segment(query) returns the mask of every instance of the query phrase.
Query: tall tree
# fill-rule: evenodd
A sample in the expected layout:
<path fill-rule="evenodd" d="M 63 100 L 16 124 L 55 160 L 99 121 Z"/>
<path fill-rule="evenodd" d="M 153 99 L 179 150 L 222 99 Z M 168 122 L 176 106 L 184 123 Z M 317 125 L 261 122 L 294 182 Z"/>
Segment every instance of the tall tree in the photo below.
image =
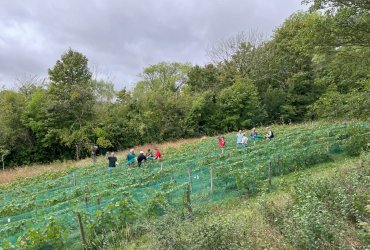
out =
<path fill-rule="evenodd" d="M 66 146 L 75 146 L 75 156 L 77 160 L 80 158 L 80 153 L 84 146 L 90 146 L 89 138 L 91 131 L 91 123 L 93 118 L 94 96 L 93 86 L 91 82 L 92 75 L 88 66 L 88 59 L 82 54 L 70 49 L 64 53 L 53 68 L 48 70 L 49 77 L 51 82 L 48 89 L 48 101 L 47 106 L 49 129 L 48 135 L 51 136 L 57 135 Z"/>

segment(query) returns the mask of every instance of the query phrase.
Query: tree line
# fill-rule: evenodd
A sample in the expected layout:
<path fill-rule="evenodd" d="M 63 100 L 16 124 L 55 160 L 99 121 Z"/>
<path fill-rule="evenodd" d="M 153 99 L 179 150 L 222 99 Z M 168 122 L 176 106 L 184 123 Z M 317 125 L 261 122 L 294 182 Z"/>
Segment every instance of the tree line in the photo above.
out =
<path fill-rule="evenodd" d="M 117 150 L 140 144 L 201 135 L 213 135 L 243 128 L 248 129 L 261 124 L 299 122 L 317 119 L 368 119 L 370 115 L 370 82 L 369 78 L 370 58 L 370 5 L 365 1 L 329 0 L 305 0 L 304 3 L 312 5 L 308 11 L 294 13 L 277 28 L 270 39 L 260 40 L 256 34 L 239 34 L 216 44 L 209 50 L 210 62 L 203 66 L 174 62 L 163 62 L 146 67 L 140 75 L 140 80 L 132 90 L 122 89 L 115 92 L 113 82 L 94 79 L 86 56 L 71 49 L 65 52 L 52 68 L 48 70 L 48 83 L 39 84 L 33 79 L 22 84 L 18 90 L 0 90 L 0 160 L 8 167 L 36 162 L 48 162 L 65 159 L 79 159 L 90 154 L 92 145 L 97 145 L 101 153 L 107 150 Z"/>

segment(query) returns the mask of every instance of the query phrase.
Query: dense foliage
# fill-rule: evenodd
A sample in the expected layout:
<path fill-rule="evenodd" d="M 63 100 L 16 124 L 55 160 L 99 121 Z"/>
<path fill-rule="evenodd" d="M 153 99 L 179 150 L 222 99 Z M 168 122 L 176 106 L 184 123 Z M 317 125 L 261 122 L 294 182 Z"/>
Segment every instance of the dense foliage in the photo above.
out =
<path fill-rule="evenodd" d="M 133 89 L 114 91 L 112 83 L 94 79 L 88 65 L 88 59 L 80 53 L 70 49 L 62 55 L 53 68 L 49 69 L 49 80 L 47 84 L 39 85 L 35 82 L 25 82 L 18 91 L 0 90 L 0 155 L 6 167 L 25 164 L 83 157 L 89 155 L 92 145 L 99 145 L 99 154 L 109 150 L 120 149 L 139 144 L 207 134 L 211 135 L 243 128 L 247 129 L 260 124 L 295 122 L 314 119 L 367 119 L 370 115 L 369 91 L 370 39 L 369 5 L 360 1 L 332 0 L 305 0 L 304 2 L 312 5 L 309 11 L 294 13 L 275 31 L 271 39 L 263 41 L 241 36 L 229 43 L 225 41 L 221 47 L 214 46 L 212 63 L 202 66 L 171 62 L 163 62 L 144 68 L 140 80 Z"/>

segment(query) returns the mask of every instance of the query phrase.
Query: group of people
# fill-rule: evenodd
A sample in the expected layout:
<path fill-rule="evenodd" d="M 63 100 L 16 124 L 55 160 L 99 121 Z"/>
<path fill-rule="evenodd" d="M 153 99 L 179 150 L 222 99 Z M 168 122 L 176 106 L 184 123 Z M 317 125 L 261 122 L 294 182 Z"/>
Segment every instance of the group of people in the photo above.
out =
<path fill-rule="evenodd" d="M 158 148 L 155 148 L 154 156 L 150 149 L 148 149 L 145 155 L 143 151 L 140 151 L 137 157 L 133 148 L 129 150 L 129 152 L 127 156 L 127 163 L 132 164 L 136 162 L 139 168 L 142 164 L 142 163 L 148 160 L 156 160 L 162 157 L 161 153 Z M 264 136 L 260 136 L 256 131 L 256 128 L 253 128 L 250 133 L 249 137 L 255 144 L 256 140 L 263 139 L 270 139 L 274 138 L 274 134 L 271 128 L 269 126 Z M 240 130 L 236 136 L 237 148 L 246 147 L 248 144 L 248 138 L 245 133 Z M 109 163 L 109 168 L 115 167 L 119 164 L 117 158 L 113 151 L 110 155 L 108 151 L 106 158 Z M 224 154 L 224 148 L 226 144 L 226 140 L 224 136 L 218 135 L 218 146 Z"/>
<path fill-rule="evenodd" d="M 126 159 L 127 159 L 127 164 L 132 164 L 136 162 L 138 167 L 139 167 L 143 164 L 142 163 L 148 160 L 156 160 L 161 158 L 162 157 L 161 153 L 157 147 L 155 150 L 154 156 L 150 149 L 148 149 L 145 155 L 143 151 L 140 151 L 138 156 L 136 156 L 134 148 L 130 149 Z M 109 151 L 106 156 L 107 161 L 108 159 L 108 164 L 109 168 L 117 167 L 115 166 L 118 165 L 118 160 L 113 151 L 109 155 Z"/>
<path fill-rule="evenodd" d="M 260 136 L 256 131 L 256 128 L 253 128 L 250 133 L 249 138 L 253 140 L 253 141 L 255 145 L 256 140 L 263 139 L 270 139 L 274 138 L 274 134 L 271 128 L 269 127 L 268 126 L 267 131 L 264 136 Z M 248 138 L 245 133 L 240 130 L 236 136 L 236 138 L 237 148 L 246 147 L 248 144 Z M 219 134 L 218 139 L 218 147 L 221 148 L 223 154 L 224 151 L 224 148 L 226 144 L 226 140 L 224 136 L 220 136 Z"/>

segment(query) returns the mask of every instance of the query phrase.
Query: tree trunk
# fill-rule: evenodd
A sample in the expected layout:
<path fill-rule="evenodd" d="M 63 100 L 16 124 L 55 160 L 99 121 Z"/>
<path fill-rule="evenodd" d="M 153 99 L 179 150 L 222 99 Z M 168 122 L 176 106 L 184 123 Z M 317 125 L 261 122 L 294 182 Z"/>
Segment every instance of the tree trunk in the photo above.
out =
<path fill-rule="evenodd" d="M 79 161 L 80 159 L 80 145 L 78 144 L 74 145 L 76 146 L 76 161 Z"/>

